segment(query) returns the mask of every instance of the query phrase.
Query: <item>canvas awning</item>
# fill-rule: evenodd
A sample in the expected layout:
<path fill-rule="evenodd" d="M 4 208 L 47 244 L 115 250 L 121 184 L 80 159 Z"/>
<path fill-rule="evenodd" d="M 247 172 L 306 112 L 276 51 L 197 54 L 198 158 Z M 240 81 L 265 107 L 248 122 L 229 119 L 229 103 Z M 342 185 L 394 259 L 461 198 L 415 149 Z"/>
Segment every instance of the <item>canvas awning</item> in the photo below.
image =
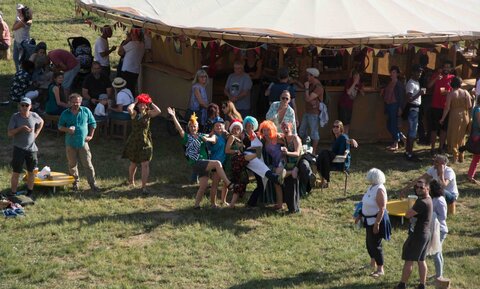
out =
<path fill-rule="evenodd" d="M 79 7 L 117 21 L 148 28 L 167 35 L 184 35 L 195 39 L 202 38 L 299 45 L 352 45 L 395 44 L 455 41 L 480 38 L 480 1 L 475 0 L 296 0 L 112 0 L 76 0 Z"/>

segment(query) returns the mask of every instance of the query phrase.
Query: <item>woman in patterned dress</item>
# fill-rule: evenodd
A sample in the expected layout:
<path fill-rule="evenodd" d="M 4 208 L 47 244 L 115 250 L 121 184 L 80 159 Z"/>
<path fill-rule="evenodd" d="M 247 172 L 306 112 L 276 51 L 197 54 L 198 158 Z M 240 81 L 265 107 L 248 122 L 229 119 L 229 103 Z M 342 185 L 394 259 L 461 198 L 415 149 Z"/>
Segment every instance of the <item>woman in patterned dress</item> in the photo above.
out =
<path fill-rule="evenodd" d="M 128 181 L 130 185 L 135 185 L 135 174 L 137 170 L 137 167 L 140 163 L 141 167 L 142 192 L 147 193 L 146 185 L 148 180 L 149 172 L 149 164 L 152 158 L 153 151 L 153 147 L 150 126 L 150 119 L 158 116 L 161 112 L 159 108 L 152 101 L 148 94 L 140 94 L 135 100 L 135 102 L 129 105 L 127 109 L 132 120 L 132 130 L 127 140 L 122 157 L 130 160 L 129 173 Z"/>

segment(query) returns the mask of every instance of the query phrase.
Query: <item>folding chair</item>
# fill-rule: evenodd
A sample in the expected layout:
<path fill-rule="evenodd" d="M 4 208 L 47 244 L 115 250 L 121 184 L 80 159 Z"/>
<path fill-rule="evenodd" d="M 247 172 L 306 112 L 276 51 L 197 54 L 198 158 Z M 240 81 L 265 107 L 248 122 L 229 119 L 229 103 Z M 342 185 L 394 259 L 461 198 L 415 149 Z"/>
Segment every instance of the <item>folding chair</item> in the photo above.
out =
<path fill-rule="evenodd" d="M 341 170 L 331 170 L 334 171 L 338 171 L 343 172 L 345 176 L 344 187 L 344 193 L 346 196 L 347 192 L 347 188 L 349 172 L 349 166 L 345 165 L 345 163 L 347 159 L 350 154 L 350 150 L 347 149 L 343 155 L 336 155 L 333 161 L 331 161 L 335 164 L 343 164 Z"/>

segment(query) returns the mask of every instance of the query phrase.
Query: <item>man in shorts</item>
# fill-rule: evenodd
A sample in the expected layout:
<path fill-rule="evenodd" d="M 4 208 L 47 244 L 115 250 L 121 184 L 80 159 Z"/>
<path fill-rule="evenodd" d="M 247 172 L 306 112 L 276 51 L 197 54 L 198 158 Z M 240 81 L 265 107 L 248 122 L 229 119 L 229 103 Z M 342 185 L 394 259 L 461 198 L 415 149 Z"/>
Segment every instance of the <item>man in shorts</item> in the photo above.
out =
<path fill-rule="evenodd" d="M 417 262 L 419 269 L 419 277 L 420 283 L 416 288 L 421 289 L 425 288 L 426 279 L 428 268 L 425 260 L 428 244 L 431 236 L 430 225 L 432 220 L 433 208 L 432 200 L 429 194 L 429 186 L 426 180 L 422 178 L 417 180 L 415 187 L 415 192 L 418 198 L 413 207 L 406 212 L 406 217 L 410 219 L 409 235 L 403 246 L 402 255 L 402 259 L 405 261 L 400 282 L 394 289 L 405 289 L 409 278 L 413 270 L 413 266 L 414 262 Z"/>
<path fill-rule="evenodd" d="M 443 63 L 442 69 L 433 74 L 428 84 L 429 89 L 433 87 L 433 93 L 430 114 L 429 121 L 430 119 L 431 141 L 431 154 L 435 155 L 435 145 L 437 134 L 439 134 L 439 153 L 443 155 L 443 150 L 445 145 L 448 123 L 448 118 L 440 125 L 440 120 L 442 117 L 446 101 L 446 96 L 451 89 L 450 82 L 456 76 L 451 73 L 453 66 L 452 62 L 447 60 Z"/>
<path fill-rule="evenodd" d="M 319 133 L 319 116 L 320 112 L 319 108 L 320 102 L 323 102 L 324 93 L 324 89 L 321 83 L 317 78 L 319 75 L 319 70 L 315 68 L 306 68 L 307 76 L 307 81 L 304 85 L 305 89 L 305 112 L 303 115 L 299 130 L 299 135 L 303 141 L 309 136 L 310 136 L 312 140 L 313 154 L 316 155 L 318 143 L 320 138 Z M 308 136 L 307 133 L 307 128 L 310 131 Z"/>
<path fill-rule="evenodd" d="M 42 129 L 44 122 L 40 116 L 36 113 L 31 111 L 31 100 L 28 98 L 21 98 L 19 105 L 19 112 L 13 114 L 8 125 L 8 136 L 13 138 L 13 155 L 11 163 L 12 169 L 13 170 L 11 178 L 11 191 L 6 197 L 11 201 L 22 205 L 27 204 L 33 204 L 33 200 L 31 199 L 34 183 L 34 170 L 38 164 L 37 153 L 38 149 L 35 143 L 35 141 Z M 26 164 L 27 172 L 27 192 L 26 196 L 16 196 L 20 173 L 22 173 L 24 163 Z"/>

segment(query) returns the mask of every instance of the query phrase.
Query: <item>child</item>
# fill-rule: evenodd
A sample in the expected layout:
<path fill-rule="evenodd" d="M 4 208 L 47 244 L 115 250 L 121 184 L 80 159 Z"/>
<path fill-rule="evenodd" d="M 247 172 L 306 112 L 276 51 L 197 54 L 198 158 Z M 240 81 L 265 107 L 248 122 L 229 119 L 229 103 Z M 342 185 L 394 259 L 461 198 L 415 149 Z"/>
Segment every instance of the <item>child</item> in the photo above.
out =
<path fill-rule="evenodd" d="M 99 97 L 99 102 L 98 102 L 94 111 L 94 114 L 95 120 L 99 121 L 103 121 L 106 120 L 107 117 L 106 108 L 108 105 L 108 95 L 106 94 L 100 94 Z"/>

